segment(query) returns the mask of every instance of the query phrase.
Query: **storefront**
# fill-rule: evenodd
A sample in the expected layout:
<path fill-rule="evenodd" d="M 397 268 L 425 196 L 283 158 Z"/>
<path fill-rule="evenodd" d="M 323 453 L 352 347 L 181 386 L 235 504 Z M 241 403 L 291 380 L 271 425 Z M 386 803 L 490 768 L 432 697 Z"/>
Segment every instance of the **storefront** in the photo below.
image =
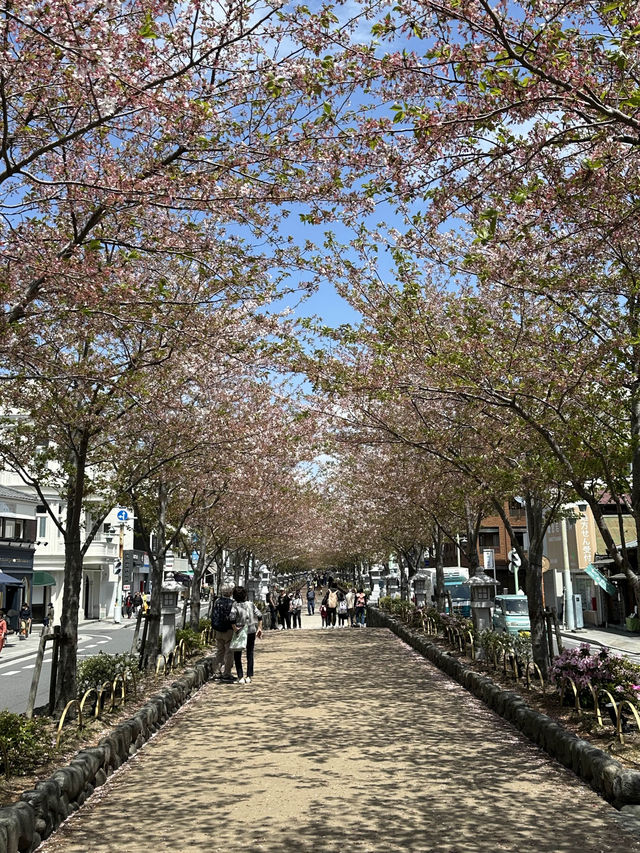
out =
<path fill-rule="evenodd" d="M 14 620 L 13 613 L 19 611 L 22 604 L 26 601 L 31 607 L 32 601 L 33 560 L 34 548 L 33 543 L 16 543 L 16 545 L 6 544 L 0 546 L 0 570 L 18 581 L 20 586 L 6 585 L 2 605 L 7 612 L 13 625 Z"/>

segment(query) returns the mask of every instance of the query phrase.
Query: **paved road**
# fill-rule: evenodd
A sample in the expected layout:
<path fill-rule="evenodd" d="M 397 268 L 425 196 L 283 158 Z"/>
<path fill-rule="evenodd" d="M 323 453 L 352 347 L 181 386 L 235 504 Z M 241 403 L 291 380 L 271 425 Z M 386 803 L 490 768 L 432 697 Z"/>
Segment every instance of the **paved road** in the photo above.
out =
<path fill-rule="evenodd" d="M 603 853 L 612 849 L 640 853 L 640 841 L 626 834 L 611 807 L 497 716 L 384 629 L 269 632 L 257 648 L 256 677 L 251 686 L 207 684 L 190 703 L 41 848 L 44 853 L 148 853 L 149 843 L 167 847 L 175 852 L 244 853 L 248 850 L 275 853 L 368 853 L 398 851 L 405 853 L 523 853 Z"/>
<path fill-rule="evenodd" d="M 4 649 L 0 658 L 0 709 L 21 713 L 25 711 L 29 694 L 35 663 L 41 626 L 38 626 L 27 640 L 21 640 L 15 635 L 9 636 L 9 646 Z M 78 660 L 101 652 L 117 653 L 130 651 L 133 635 L 133 619 L 118 626 L 108 622 L 93 622 L 84 624 L 79 628 L 78 644 Z M 42 669 L 36 703 L 36 707 L 46 704 L 48 699 L 50 677 L 51 645 L 48 645 Z"/>

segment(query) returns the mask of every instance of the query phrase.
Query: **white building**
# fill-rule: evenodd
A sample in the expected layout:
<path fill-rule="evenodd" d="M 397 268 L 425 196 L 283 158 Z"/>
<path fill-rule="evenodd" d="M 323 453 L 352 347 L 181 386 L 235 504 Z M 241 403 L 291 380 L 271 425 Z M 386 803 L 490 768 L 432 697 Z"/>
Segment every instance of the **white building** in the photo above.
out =
<path fill-rule="evenodd" d="M 103 521 L 83 560 L 83 573 L 79 613 L 79 620 L 114 619 L 117 592 L 122 593 L 121 574 L 116 570 L 123 551 L 133 549 L 133 512 L 126 509 L 127 519 L 123 523 L 118 517 L 119 507 L 112 510 Z M 3 485 L 17 495 L 21 494 L 26 505 L 35 506 L 35 541 L 31 547 L 35 547 L 33 558 L 33 581 L 32 600 L 34 612 L 34 621 L 40 621 L 45 614 L 49 601 L 53 604 L 56 617 L 60 616 L 62 605 L 65 551 L 63 535 L 45 506 L 36 495 L 32 487 L 25 485 L 13 472 L 1 471 L 0 476 L 0 490 Z M 64 527 L 66 520 L 66 506 L 63 500 L 53 492 L 44 492 L 48 505 Z M 90 511 L 85 514 L 83 530 L 90 530 L 93 523 Z"/>

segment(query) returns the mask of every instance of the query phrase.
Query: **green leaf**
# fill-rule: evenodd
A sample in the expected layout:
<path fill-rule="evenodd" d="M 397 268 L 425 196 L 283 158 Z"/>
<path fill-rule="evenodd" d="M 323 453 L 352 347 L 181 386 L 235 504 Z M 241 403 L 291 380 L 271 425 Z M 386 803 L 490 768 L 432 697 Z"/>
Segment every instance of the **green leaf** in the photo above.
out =
<path fill-rule="evenodd" d="M 143 38 L 154 39 L 158 38 L 158 34 L 155 28 L 155 22 L 150 12 L 146 12 L 144 22 L 138 33 Z"/>

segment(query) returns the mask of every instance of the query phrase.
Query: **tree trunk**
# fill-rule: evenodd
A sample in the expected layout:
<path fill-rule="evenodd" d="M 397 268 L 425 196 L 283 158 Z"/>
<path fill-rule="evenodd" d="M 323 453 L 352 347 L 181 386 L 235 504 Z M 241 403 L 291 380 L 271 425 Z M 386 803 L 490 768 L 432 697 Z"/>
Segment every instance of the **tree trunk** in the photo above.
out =
<path fill-rule="evenodd" d="M 194 630 L 199 630 L 199 626 L 201 610 L 201 592 L 202 580 L 207 566 L 206 559 L 206 540 L 202 540 L 197 563 L 193 568 L 193 577 L 191 582 L 190 597 L 191 601 L 190 618 L 190 627 Z"/>
<path fill-rule="evenodd" d="M 436 531 L 436 538 L 434 543 L 436 568 L 436 584 L 435 589 L 436 601 L 436 605 L 438 612 L 443 613 L 445 610 L 445 588 L 444 565 L 444 537 L 442 529 L 438 524 Z"/>
<path fill-rule="evenodd" d="M 168 501 L 168 489 L 165 482 L 161 481 L 158 485 L 158 501 L 157 534 L 158 544 L 156 554 L 150 559 L 151 581 L 151 597 L 149 611 L 147 615 L 148 625 L 146 653 L 151 665 L 155 665 L 156 658 L 160 647 L 160 630 L 162 589 L 166 552 L 166 525 Z"/>
<path fill-rule="evenodd" d="M 467 542 L 465 552 L 469 566 L 469 576 L 471 577 L 480 573 L 480 567 L 478 551 L 478 544 L 479 532 L 482 519 L 482 514 L 475 511 L 469 501 L 465 501 L 465 511 L 467 526 Z"/>
<path fill-rule="evenodd" d="M 80 543 L 80 532 L 78 527 L 76 535 L 67 533 L 65 537 L 65 561 L 62 610 L 60 619 L 61 633 L 60 650 L 56 686 L 55 709 L 59 714 L 68 702 L 76 697 L 77 645 L 79 613 L 83 566 Z"/>
<path fill-rule="evenodd" d="M 529 539 L 529 552 L 522 565 L 526 572 L 526 590 L 531 628 L 531 636 L 533 659 L 545 678 L 547 674 L 552 652 L 548 647 L 548 643 L 544 613 L 542 587 L 542 563 L 544 536 L 547 526 L 544 522 L 544 510 L 542 502 L 537 496 L 526 494 L 525 501 Z"/>
<path fill-rule="evenodd" d="M 401 600 L 408 600 L 408 592 L 407 573 L 405 570 L 405 563 L 406 561 L 402 553 L 398 549 L 397 554 L 398 565 L 400 574 L 400 596 Z"/>
<path fill-rule="evenodd" d="M 83 567 L 80 525 L 85 484 L 85 472 L 89 437 L 86 431 L 78 436 L 77 449 L 71 461 L 71 472 L 68 480 L 66 496 L 67 505 L 65 535 L 65 566 L 63 586 L 63 599 L 61 617 L 61 633 L 60 652 L 56 685 L 55 710 L 60 713 L 69 701 L 76 698 L 77 644 L 79 612 Z"/>

